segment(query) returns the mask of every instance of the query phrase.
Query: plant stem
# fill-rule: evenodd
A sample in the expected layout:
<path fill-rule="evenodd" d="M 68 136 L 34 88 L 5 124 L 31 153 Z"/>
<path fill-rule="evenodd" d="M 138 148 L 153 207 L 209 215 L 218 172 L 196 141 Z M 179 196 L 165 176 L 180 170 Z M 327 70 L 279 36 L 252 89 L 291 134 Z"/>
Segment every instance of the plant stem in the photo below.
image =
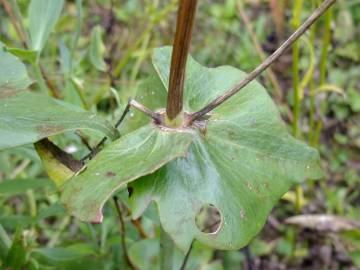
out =
<path fill-rule="evenodd" d="M 315 92 L 314 69 L 311 76 L 311 77 L 309 81 L 309 102 L 310 100 L 309 109 L 309 142 L 312 142 L 314 134 L 315 118 L 316 107 L 315 106 Z M 314 24 L 311 29 L 309 41 L 315 52 L 315 42 L 316 28 L 316 24 Z M 312 1 L 313 6 L 316 6 L 315 0 Z"/>
<path fill-rule="evenodd" d="M 266 59 L 266 55 L 260 44 L 249 18 L 244 10 L 242 1 L 237 1 L 237 5 L 240 16 L 244 23 L 246 29 L 249 34 L 250 38 L 259 57 L 262 62 Z M 280 99 L 282 99 L 282 92 L 280 84 L 275 74 L 270 67 L 267 71 L 267 76 L 273 87 L 275 91 L 276 96 Z"/>
<path fill-rule="evenodd" d="M 51 95 L 51 92 L 49 91 L 45 81 L 42 75 L 42 73 L 39 64 L 33 64 L 34 75 L 41 91 L 46 94 L 50 93 Z"/>
<path fill-rule="evenodd" d="M 197 4 L 197 0 L 181 0 L 178 11 L 177 20 L 176 32 L 173 47 L 171 63 L 168 95 L 166 113 L 167 111 L 167 117 L 171 120 L 175 118 L 182 111 L 183 103 L 183 95 L 185 76 L 187 58 L 191 40 L 193 26 L 194 24 Z"/>
<path fill-rule="evenodd" d="M 202 109 L 197 112 L 192 114 L 191 121 L 198 119 L 214 109 L 223 103 L 242 89 L 255 79 L 281 56 L 296 40 L 302 36 L 313 23 L 315 23 L 318 18 L 336 2 L 336 0 L 325 0 L 318 9 L 316 9 L 310 17 L 289 37 L 278 49 L 263 62 L 254 70 L 245 77 L 245 78 L 224 94 L 218 97 L 211 102 Z"/>
<path fill-rule="evenodd" d="M 299 52 L 300 54 L 299 47 L 299 41 L 293 43 L 293 65 L 292 69 L 293 81 L 293 90 L 294 88 L 293 96 L 294 100 L 293 115 L 294 116 L 293 121 L 293 129 L 292 129 L 294 137 L 299 137 L 299 127 L 301 99 L 299 91 Z M 293 18 L 292 23 L 293 29 L 297 29 L 300 25 L 301 19 L 301 15 L 303 4 L 303 0 L 296 0 L 294 4 L 293 13 Z"/>
<path fill-rule="evenodd" d="M 117 212 L 120 224 L 120 232 L 122 249 L 123 249 L 124 258 L 130 268 L 134 270 L 137 270 L 137 267 L 133 265 L 128 255 L 127 247 L 126 245 L 126 241 L 125 236 L 126 238 L 125 223 L 122 214 L 122 212 L 119 204 L 118 199 L 115 195 L 113 198 L 113 199 L 116 211 Z"/>
<path fill-rule="evenodd" d="M 185 270 L 186 268 L 187 263 L 189 258 L 192 251 L 193 249 L 194 241 L 194 239 L 191 243 L 190 247 L 185 256 L 181 266 L 180 270 Z"/>
<path fill-rule="evenodd" d="M 121 60 L 116 66 L 113 73 L 113 76 L 116 77 L 120 76 L 124 68 L 138 48 L 143 42 L 146 38 L 153 30 L 156 25 L 168 15 L 168 13 L 172 12 L 174 7 L 176 6 L 177 1 L 173 0 L 155 15 L 152 17 L 150 22 L 143 32 L 141 34 L 137 40 L 133 42 L 131 47 L 125 54 L 122 58 Z"/>
<path fill-rule="evenodd" d="M 332 9 L 329 9 L 325 14 L 325 22 L 323 36 L 323 45 L 321 53 L 320 68 L 320 76 L 319 85 L 323 85 L 325 83 L 326 79 L 327 68 L 328 50 L 330 45 L 331 37 L 331 27 L 332 13 Z"/>
<path fill-rule="evenodd" d="M 172 240 L 169 236 L 164 230 L 160 224 L 160 255 L 159 253 L 160 259 L 160 270 L 172 270 L 173 268 L 173 262 L 174 244 Z"/>

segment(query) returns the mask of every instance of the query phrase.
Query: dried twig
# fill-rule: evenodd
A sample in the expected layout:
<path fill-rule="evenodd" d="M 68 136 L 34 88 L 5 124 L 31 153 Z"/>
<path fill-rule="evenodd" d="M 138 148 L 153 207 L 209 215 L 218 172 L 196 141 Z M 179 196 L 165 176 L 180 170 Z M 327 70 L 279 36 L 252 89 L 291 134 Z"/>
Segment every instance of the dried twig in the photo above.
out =
<path fill-rule="evenodd" d="M 278 49 L 263 62 L 254 70 L 250 73 L 240 82 L 224 94 L 218 97 L 211 102 L 202 109 L 196 112 L 191 115 L 191 121 L 198 119 L 214 109 L 223 103 L 242 89 L 255 79 L 265 70 L 272 64 L 290 47 L 303 35 L 312 24 L 316 22 L 318 18 L 332 6 L 337 0 L 325 0 L 318 9 L 316 9 L 310 17 L 289 37 Z"/>

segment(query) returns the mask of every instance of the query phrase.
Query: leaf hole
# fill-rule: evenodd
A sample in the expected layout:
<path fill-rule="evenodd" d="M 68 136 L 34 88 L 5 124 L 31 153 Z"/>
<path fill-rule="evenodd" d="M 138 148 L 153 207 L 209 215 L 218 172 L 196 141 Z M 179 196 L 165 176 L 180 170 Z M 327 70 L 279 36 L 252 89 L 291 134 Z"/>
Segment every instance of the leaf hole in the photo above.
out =
<path fill-rule="evenodd" d="M 209 234 L 215 234 L 219 232 L 221 226 L 222 220 L 221 212 L 212 204 L 207 203 L 203 205 L 195 217 L 195 223 L 197 227 L 201 232 Z"/>

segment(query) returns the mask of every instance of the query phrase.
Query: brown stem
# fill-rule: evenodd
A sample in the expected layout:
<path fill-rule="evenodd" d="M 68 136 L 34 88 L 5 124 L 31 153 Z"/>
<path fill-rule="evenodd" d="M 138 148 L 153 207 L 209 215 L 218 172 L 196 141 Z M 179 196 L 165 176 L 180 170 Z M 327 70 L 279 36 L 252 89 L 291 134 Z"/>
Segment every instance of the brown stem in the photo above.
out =
<path fill-rule="evenodd" d="M 254 48 L 260 58 L 261 61 L 264 61 L 266 59 L 266 55 L 260 44 L 259 40 L 258 40 L 255 32 L 248 16 L 244 10 L 242 5 L 244 5 L 239 1 L 238 0 L 237 5 L 240 16 L 244 23 L 246 29 L 254 46 Z M 268 78 L 273 86 L 276 94 L 279 98 L 281 101 L 282 97 L 282 92 L 281 87 L 276 75 L 270 67 L 267 72 Z"/>
<path fill-rule="evenodd" d="M 170 120 L 174 119 L 182 110 L 183 104 L 183 94 L 185 74 L 188 51 L 189 50 L 193 27 L 195 19 L 197 0 L 181 0 L 178 11 L 177 20 L 176 32 L 173 47 L 170 72 L 169 88 L 166 111 L 167 115 Z"/>
<path fill-rule="evenodd" d="M 218 97 L 211 102 L 201 110 L 191 115 L 191 121 L 198 119 L 214 109 L 223 103 L 238 92 L 256 78 L 265 70 L 279 58 L 297 39 L 301 37 L 314 22 L 336 2 L 336 0 L 325 0 L 318 9 L 316 9 L 310 17 L 289 37 L 278 49 L 263 62 L 254 70 L 250 73 L 241 81 L 228 91 L 224 94 Z"/>
<path fill-rule="evenodd" d="M 116 210 L 117 213 L 119 218 L 120 224 L 121 243 L 125 260 L 129 267 L 134 270 L 137 270 L 137 268 L 131 261 L 128 254 L 125 238 L 126 234 L 125 228 L 125 224 L 120 206 L 118 200 L 119 199 L 115 196 L 114 195 L 113 199 Z"/>
<path fill-rule="evenodd" d="M 27 48 L 26 37 L 26 36 L 22 30 L 18 22 L 11 6 L 7 0 L 1 0 L 1 1 L 3 5 L 4 9 L 9 16 L 10 19 L 12 24 L 24 47 Z"/>

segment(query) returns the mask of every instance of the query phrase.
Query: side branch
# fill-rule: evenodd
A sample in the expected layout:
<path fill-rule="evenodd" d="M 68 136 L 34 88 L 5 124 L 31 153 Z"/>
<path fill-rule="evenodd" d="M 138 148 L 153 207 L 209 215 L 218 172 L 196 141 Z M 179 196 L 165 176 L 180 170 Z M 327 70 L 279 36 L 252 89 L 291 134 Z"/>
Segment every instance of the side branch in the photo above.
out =
<path fill-rule="evenodd" d="M 312 24 L 316 22 L 318 18 L 332 6 L 337 0 L 325 0 L 318 9 L 316 9 L 310 17 L 289 37 L 278 49 L 263 62 L 255 69 L 245 77 L 245 78 L 224 94 L 218 97 L 202 109 L 195 113 L 191 114 L 191 121 L 198 119 L 214 109 L 223 103 L 238 92 L 256 78 L 272 64 L 295 42 L 308 30 Z"/>
<path fill-rule="evenodd" d="M 131 107 L 136 109 L 142 112 L 152 118 L 156 123 L 161 123 L 162 119 L 161 115 L 152 111 L 148 108 L 140 103 L 132 99 L 130 99 L 124 111 L 119 120 L 115 123 L 115 128 L 118 128 L 125 118 L 126 116 L 129 112 Z M 82 162 L 88 159 L 92 159 L 101 149 L 104 144 L 107 140 L 107 137 L 103 137 L 101 141 L 93 148 L 92 148 L 91 152 L 81 159 Z"/>

